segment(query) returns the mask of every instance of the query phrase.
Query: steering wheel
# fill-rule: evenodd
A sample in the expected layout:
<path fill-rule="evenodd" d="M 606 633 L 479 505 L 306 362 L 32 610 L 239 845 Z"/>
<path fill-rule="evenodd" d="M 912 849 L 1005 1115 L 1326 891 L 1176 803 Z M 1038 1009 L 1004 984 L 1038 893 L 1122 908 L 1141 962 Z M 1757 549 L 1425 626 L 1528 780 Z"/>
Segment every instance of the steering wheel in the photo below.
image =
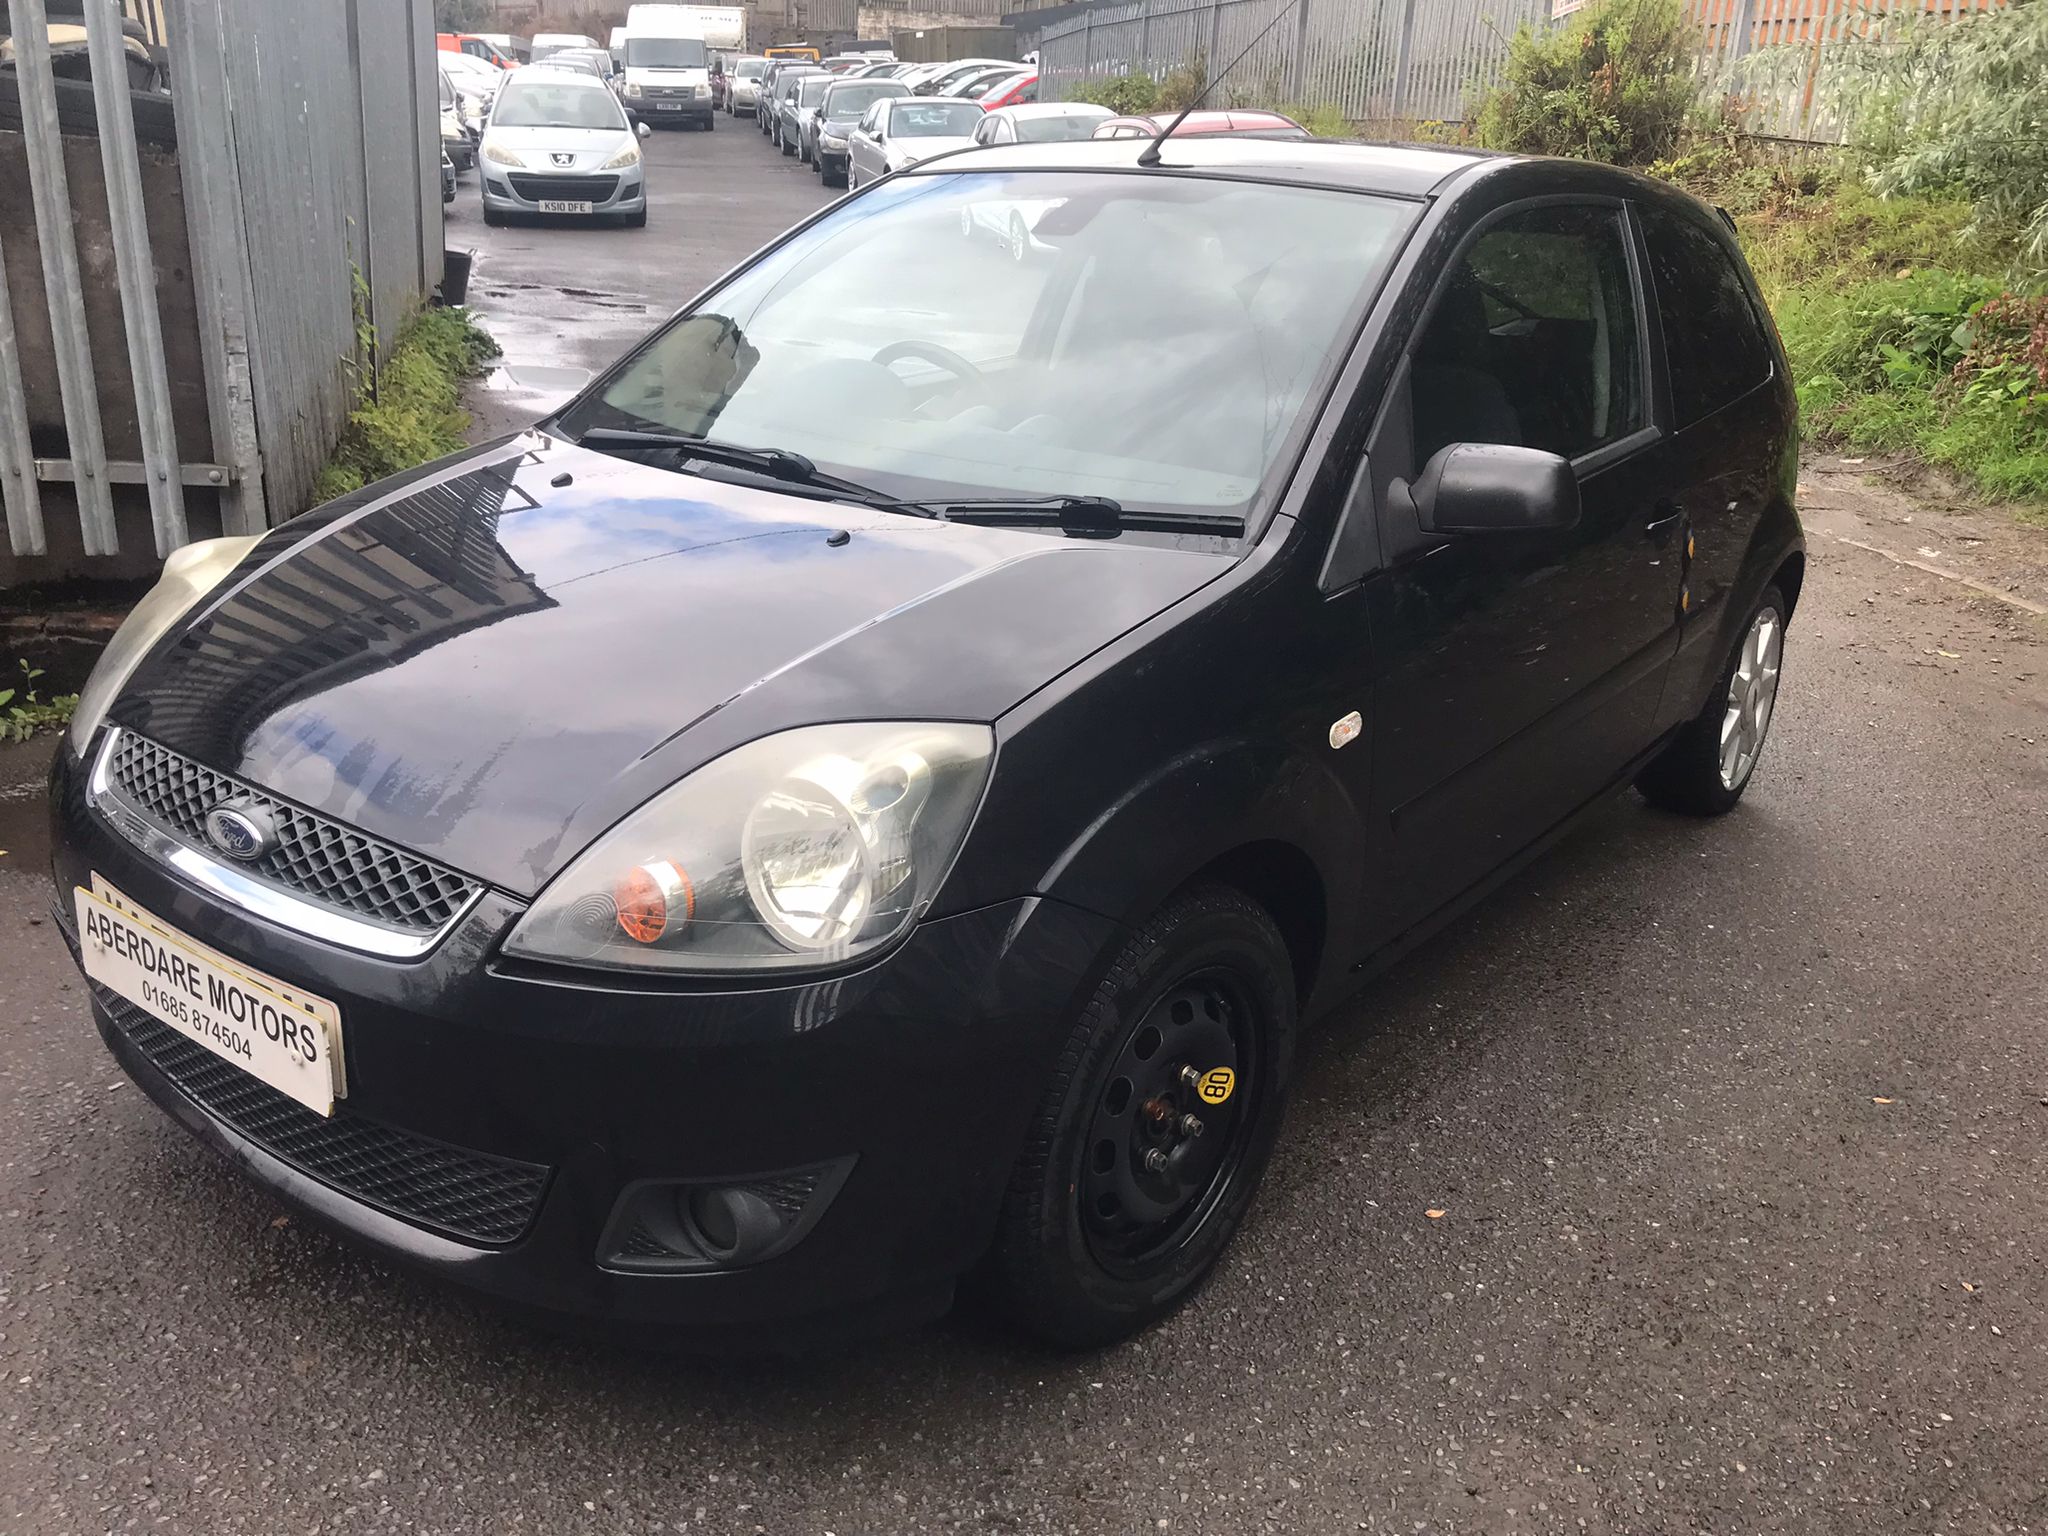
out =
<path fill-rule="evenodd" d="M 911 340 L 888 344 L 873 355 L 872 362 L 886 367 L 904 358 L 915 358 L 932 363 L 956 375 L 964 382 L 977 388 L 985 385 L 985 375 L 974 363 L 950 349 L 935 343 Z"/>

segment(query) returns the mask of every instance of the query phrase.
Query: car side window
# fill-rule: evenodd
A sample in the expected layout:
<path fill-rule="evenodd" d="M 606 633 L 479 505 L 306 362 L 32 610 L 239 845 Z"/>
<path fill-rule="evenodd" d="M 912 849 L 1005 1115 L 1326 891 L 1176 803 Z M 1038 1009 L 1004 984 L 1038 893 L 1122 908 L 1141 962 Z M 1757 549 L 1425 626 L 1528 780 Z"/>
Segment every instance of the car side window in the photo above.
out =
<path fill-rule="evenodd" d="M 1663 208 L 1641 207 L 1640 211 L 1664 339 L 1676 426 L 1687 427 L 1765 381 L 1771 374 L 1774 356 L 1761 319 L 1731 255 L 1717 238 L 1694 220 Z"/>
<path fill-rule="evenodd" d="M 1627 228 L 1619 208 L 1557 204 L 1512 214 L 1488 226 L 1465 250 L 1440 289 L 1427 326 L 1415 348 L 1411 380 L 1416 466 L 1451 442 L 1495 443 L 1537 448 L 1572 459 L 1628 436 L 1648 424 L 1638 308 L 1629 260 Z"/>

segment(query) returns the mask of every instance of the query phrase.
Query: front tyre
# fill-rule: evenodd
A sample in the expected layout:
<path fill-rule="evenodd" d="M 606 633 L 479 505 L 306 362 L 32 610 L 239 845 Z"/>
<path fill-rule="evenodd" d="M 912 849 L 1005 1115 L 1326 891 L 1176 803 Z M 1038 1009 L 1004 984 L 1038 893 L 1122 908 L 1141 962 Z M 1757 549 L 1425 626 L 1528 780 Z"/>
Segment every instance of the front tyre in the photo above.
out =
<path fill-rule="evenodd" d="M 1655 806 L 1687 814 L 1706 816 L 1725 814 L 1739 801 L 1760 759 L 1775 707 L 1783 656 L 1783 640 L 1788 604 L 1775 584 L 1760 597 L 1700 714 L 1637 776 L 1637 789 Z"/>
<path fill-rule="evenodd" d="M 1279 1130 L 1291 1072 L 1295 1032 L 1295 982 L 1287 948 L 1267 912 L 1233 888 L 1209 885 L 1176 897 L 1126 944 L 1069 1034 L 1012 1177 L 987 1270 L 998 1311 L 1021 1328 L 1058 1348 L 1095 1348 L 1128 1336 L 1173 1311 L 1209 1274 L 1247 1211 Z"/>

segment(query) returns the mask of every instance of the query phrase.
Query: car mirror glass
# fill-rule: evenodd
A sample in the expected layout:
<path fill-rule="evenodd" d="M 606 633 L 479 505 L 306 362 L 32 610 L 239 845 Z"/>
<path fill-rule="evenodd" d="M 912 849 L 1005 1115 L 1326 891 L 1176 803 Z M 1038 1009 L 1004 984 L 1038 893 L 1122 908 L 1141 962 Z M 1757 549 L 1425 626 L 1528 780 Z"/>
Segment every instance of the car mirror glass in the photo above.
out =
<path fill-rule="evenodd" d="M 644 120 L 635 123 L 635 130 L 638 137 L 643 140 L 651 136 L 651 127 Z"/>

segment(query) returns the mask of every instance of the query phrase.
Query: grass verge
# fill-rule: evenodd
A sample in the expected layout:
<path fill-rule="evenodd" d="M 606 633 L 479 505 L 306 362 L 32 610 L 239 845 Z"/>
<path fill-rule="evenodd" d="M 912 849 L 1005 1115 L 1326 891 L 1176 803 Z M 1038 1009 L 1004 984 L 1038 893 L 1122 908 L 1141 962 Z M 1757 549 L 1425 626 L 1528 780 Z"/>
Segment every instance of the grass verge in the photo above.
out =
<path fill-rule="evenodd" d="M 500 349 L 464 308 L 450 307 L 424 310 L 401 331 L 373 390 L 366 388 L 349 416 L 340 442 L 314 485 L 316 504 L 350 493 L 368 483 L 462 448 L 470 419 L 458 402 L 461 381 L 479 374 Z"/>

